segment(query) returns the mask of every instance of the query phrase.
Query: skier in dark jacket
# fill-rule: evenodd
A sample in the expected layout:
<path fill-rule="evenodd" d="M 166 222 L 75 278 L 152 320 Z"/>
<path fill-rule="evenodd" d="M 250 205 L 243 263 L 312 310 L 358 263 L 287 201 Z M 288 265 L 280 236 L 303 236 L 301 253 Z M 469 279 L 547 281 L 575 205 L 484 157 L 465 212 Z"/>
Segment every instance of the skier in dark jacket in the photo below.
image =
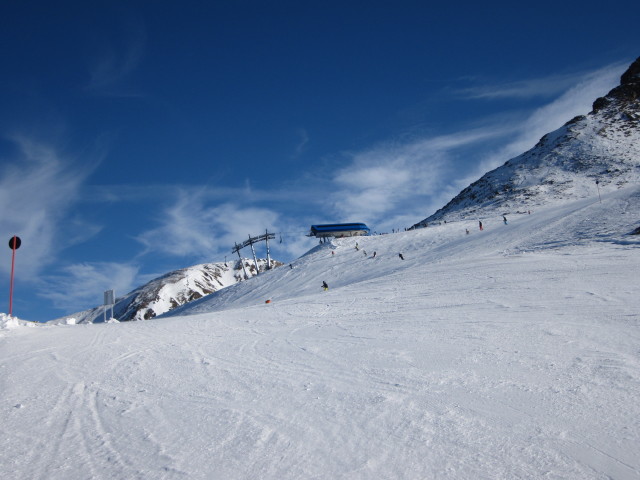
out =
<path fill-rule="evenodd" d="M 324 281 L 323 280 L 322 285 L 323 289 L 326 291 L 327 291 L 329 287 L 328 288 L 328 284 Z"/>
<path fill-rule="evenodd" d="M 404 258 L 402 254 L 403 253 L 400 253 L 398 254 L 400 259 L 404 260 Z"/>

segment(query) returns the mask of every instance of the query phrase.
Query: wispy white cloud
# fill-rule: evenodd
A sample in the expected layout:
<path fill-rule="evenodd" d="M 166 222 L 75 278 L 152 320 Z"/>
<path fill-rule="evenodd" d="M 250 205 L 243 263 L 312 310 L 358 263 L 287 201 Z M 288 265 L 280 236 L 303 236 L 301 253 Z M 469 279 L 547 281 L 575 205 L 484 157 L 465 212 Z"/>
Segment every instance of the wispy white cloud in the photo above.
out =
<path fill-rule="evenodd" d="M 89 72 L 90 78 L 85 88 L 90 92 L 113 96 L 140 96 L 140 94 L 123 89 L 121 84 L 130 74 L 136 70 L 140 63 L 146 47 L 147 39 L 146 29 L 142 23 L 130 21 L 125 27 L 125 37 L 121 39 L 113 39 L 96 54 L 91 63 Z"/>
<path fill-rule="evenodd" d="M 272 203 L 298 201 L 303 197 L 308 196 L 308 186 L 291 186 L 284 189 L 280 187 L 272 188 L 267 184 L 263 184 L 261 188 L 257 188 L 247 179 L 242 186 L 233 186 L 197 184 L 156 183 L 152 184 L 106 184 L 93 186 L 87 201 L 112 203 L 141 202 L 148 202 L 161 203 L 168 198 L 178 198 L 188 191 L 197 192 L 203 203 L 223 203 L 231 199 L 237 199 L 238 203 L 247 204 L 253 203 L 268 202 Z"/>
<path fill-rule="evenodd" d="M 456 94 L 464 98 L 471 99 L 478 99 L 493 100 L 511 98 L 509 99 L 543 97 L 550 97 L 559 94 L 576 83 L 585 74 L 577 73 L 572 74 L 559 75 L 521 80 L 510 82 L 480 85 L 463 88 L 456 91 Z"/>
<path fill-rule="evenodd" d="M 497 88 L 493 97 L 561 93 L 555 99 L 523 116 L 516 122 L 494 116 L 483 119 L 484 127 L 462 130 L 446 135 L 419 138 L 404 142 L 380 144 L 366 150 L 347 155 L 348 164 L 337 171 L 333 178 L 331 204 L 341 220 L 360 220 L 375 223 L 380 230 L 388 230 L 402 222 L 405 226 L 415 223 L 441 207 L 461 190 L 488 171 L 531 148 L 545 134 L 558 128 L 576 115 L 589 113 L 593 100 L 605 94 L 617 84 L 626 64 L 620 63 L 582 74 L 579 78 L 571 76 L 525 81 L 499 93 Z M 469 161 L 459 161 L 461 155 Z"/>
<path fill-rule="evenodd" d="M 60 153 L 57 149 L 49 144 L 23 136 L 15 136 L 10 139 L 17 145 L 19 154 L 14 157 L 3 159 L 4 166 L 0 171 L 0 235 L 8 238 L 16 233 L 23 241 L 20 251 L 20 266 L 22 274 L 27 278 L 37 275 L 46 266 L 55 261 L 60 251 L 78 239 L 76 230 L 62 231 L 63 220 L 67 218 L 71 209 L 78 200 L 81 187 L 100 159 L 95 155 L 80 162 L 75 159 Z M 95 233 L 100 227 L 84 224 L 83 238 L 91 232 Z M 1 264 L 0 269 L 5 270 L 7 265 Z"/>
<path fill-rule="evenodd" d="M 414 140 L 409 142 L 380 144 L 368 150 L 349 155 L 349 164 L 338 170 L 333 179 L 332 207 L 342 220 L 348 221 L 360 220 L 377 223 L 381 229 L 389 229 L 403 221 L 415 210 L 415 215 L 420 215 L 417 210 L 423 211 L 428 198 L 441 189 L 443 183 L 447 181 L 452 172 L 450 166 L 456 151 L 506 134 L 512 127 L 495 125 L 491 127 L 473 129 L 452 134 Z"/>
<path fill-rule="evenodd" d="M 176 201 L 158 216 L 158 227 L 137 236 L 137 240 L 145 246 L 145 253 L 160 252 L 167 255 L 192 257 L 205 261 L 211 261 L 213 257 L 230 250 L 236 242 L 242 242 L 251 234 L 259 234 L 266 229 L 274 230 L 279 215 L 274 211 L 265 208 L 253 207 L 246 207 L 228 201 L 221 204 L 210 204 L 207 200 L 208 193 L 204 188 L 197 190 L 183 190 L 178 193 Z"/>
<path fill-rule="evenodd" d="M 62 309 L 66 315 L 91 308 L 102 303 L 102 293 L 107 290 L 114 289 L 117 296 L 125 294 L 138 287 L 138 267 L 132 264 L 126 264 L 111 262 L 97 262 L 93 263 L 83 263 L 71 265 L 62 269 L 61 273 L 43 278 L 48 287 L 42 290 L 39 296 L 51 301 L 55 308 Z"/>
<path fill-rule="evenodd" d="M 471 99 L 491 100 L 508 99 L 521 99 L 538 97 L 549 98 L 564 94 L 580 85 L 591 82 L 608 73 L 617 72 L 621 74 L 627 64 L 621 63 L 615 63 L 594 71 L 580 71 L 564 74 L 525 79 L 515 81 L 480 85 L 457 89 L 456 94 L 464 98 Z"/>

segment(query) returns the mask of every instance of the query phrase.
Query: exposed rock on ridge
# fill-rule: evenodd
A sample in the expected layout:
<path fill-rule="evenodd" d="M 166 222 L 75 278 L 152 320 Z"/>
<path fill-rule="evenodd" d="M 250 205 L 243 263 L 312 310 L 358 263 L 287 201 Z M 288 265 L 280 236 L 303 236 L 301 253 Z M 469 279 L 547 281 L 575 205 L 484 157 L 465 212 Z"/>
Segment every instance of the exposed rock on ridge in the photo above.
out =
<path fill-rule="evenodd" d="M 640 56 L 627 70 L 621 77 L 621 85 L 613 89 L 604 97 L 599 98 L 594 102 L 592 114 L 610 105 L 615 102 L 632 103 L 640 98 Z"/>

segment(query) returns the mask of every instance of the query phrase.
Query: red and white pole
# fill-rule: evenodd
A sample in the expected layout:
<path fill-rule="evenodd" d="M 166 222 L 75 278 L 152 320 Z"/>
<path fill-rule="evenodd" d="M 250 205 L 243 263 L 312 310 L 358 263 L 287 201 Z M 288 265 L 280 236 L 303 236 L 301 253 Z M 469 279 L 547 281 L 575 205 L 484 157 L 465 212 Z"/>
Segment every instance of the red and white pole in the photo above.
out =
<path fill-rule="evenodd" d="M 12 263 L 11 267 L 10 288 L 9 311 L 9 316 L 12 317 L 12 306 L 13 290 L 14 280 L 15 258 L 15 253 L 17 249 L 21 246 L 21 241 L 19 237 L 14 236 L 9 240 L 9 245 L 12 250 Z"/>

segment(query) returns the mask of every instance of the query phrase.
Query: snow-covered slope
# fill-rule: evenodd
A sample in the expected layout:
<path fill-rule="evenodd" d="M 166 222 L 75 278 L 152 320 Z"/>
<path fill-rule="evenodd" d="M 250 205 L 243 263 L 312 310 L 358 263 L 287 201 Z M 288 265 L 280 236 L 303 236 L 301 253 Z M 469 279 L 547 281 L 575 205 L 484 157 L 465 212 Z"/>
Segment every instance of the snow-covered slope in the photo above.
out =
<path fill-rule="evenodd" d="M 544 136 L 534 148 L 508 161 L 502 166 L 488 173 L 465 189 L 440 210 L 413 226 L 424 226 L 435 221 L 487 217 L 535 209 L 539 206 L 572 198 L 585 198 L 597 194 L 598 189 L 611 190 L 630 184 L 640 184 L 640 58 L 638 58 L 622 76 L 620 85 L 603 97 L 596 100 L 592 112 L 585 116 L 576 117 L 559 129 Z"/>
<path fill-rule="evenodd" d="M 640 185 L 607 194 L 607 202 L 600 203 L 598 196 L 541 208 L 532 214 L 523 213 L 509 217 L 509 224 L 505 226 L 500 218 L 484 221 L 482 235 L 473 235 L 479 232 L 475 219 L 452 222 L 411 234 L 399 234 L 377 237 L 360 237 L 356 239 L 334 239 L 332 243 L 319 246 L 291 264 L 292 268 L 286 267 L 273 271 L 247 282 L 176 309 L 165 315 L 172 316 L 224 310 L 263 302 L 267 300 L 280 301 L 286 298 L 298 298 L 302 295 L 315 295 L 324 279 L 334 288 L 361 282 L 375 281 L 380 277 L 397 275 L 426 263 L 440 263 L 445 261 L 472 262 L 483 256 L 514 254 L 599 241 L 617 244 L 638 243 L 640 239 L 630 235 L 640 223 Z M 399 261 L 399 253 L 403 254 L 405 261 Z M 359 250 L 355 250 L 355 242 L 359 242 Z M 351 255 L 345 257 L 345 251 Z"/>
<path fill-rule="evenodd" d="M 196 299 L 201 298 L 211 293 L 244 280 L 245 273 L 249 278 L 258 274 L 254 260 L 244 259 L 230 262 L 210 263 L 201 264 L 171 272 L 153 280 L 122 297 L 117 299 L 113 310 L 114 318 L 119 321 L 142 320 L 150 319 Z M 107 313 L 102 305 L 94 308 L 56 319 L 50 322 L 68 324 L 100 322 L 105 320 L 105 312 L 109 318 L 111 314 L 110 308 Z M 261 273 L 267 269 L 267 259 L 258 259 L 258 266 Z M 275 268 L 283 264 L 271 259 L 271 267 Z"/>
<path fill-rule="evenodd" d="M 640 477 L 640 293 L 640 237 L 628 234 L 640 223 L 640 188 L 635 185 L 584 199 L 539 208 L 531 214 L 514 215 L 507 225 L 488 219 L 481 233 L 470 220 L 395 234 L 339 240 L 316 249 L 293 263 L 214 293 L 166 317 L 149 322 L 75 325 L 26 325 L 0 316 L 0 477 L 10 479 L 373 479 L 490 479 L 539 478 L 632 480 Z M 323 280 L 331 286 L 325 293 L 320 286 Z"/>

